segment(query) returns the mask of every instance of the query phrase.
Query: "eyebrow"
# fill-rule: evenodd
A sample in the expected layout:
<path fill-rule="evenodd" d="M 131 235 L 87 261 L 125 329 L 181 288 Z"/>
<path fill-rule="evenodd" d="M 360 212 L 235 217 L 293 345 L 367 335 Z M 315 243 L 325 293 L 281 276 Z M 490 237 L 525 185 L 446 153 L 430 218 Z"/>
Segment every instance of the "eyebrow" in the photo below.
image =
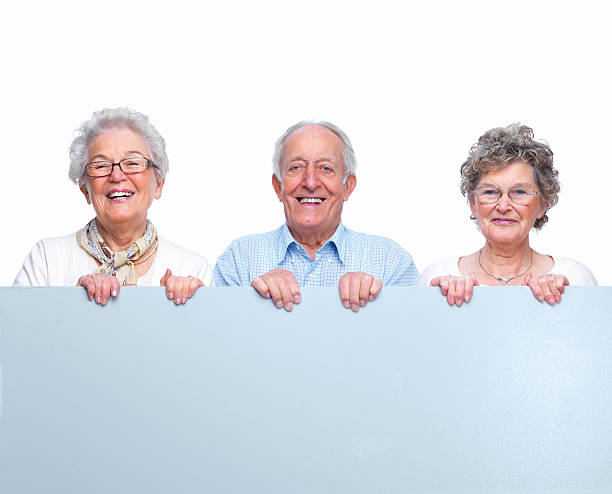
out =
<path fill-rule="evenodd" d="M 112 160 L 105 155 L 103 154 L 98 154 L 91 158 L 90 162 L 95 162 L 96 160 L 100 160 L 112 162 Z M 132 151 L 127 151 L 127 157 L 121 159 L 129 159 L 132 155 L 136 154 L 142 156 L 140 157 L 146 158 L 146 157 L 141 151 L 131 150 Z"/>
<path fill-rule="evenodd" d="M 532 186 L 536 185 L 531 183 L 525 182 L 520 182 L 518 183 L 513 184 L 510 186 L 511 188 L 518 187 Z M 500 186 L 496 184 L 484 182 L 478 186 L 478 188 L 483 187 L 491 187 L 500 188 Z"/>
<path fill-rule="evenodd" d="M 292 157 L 287 158 L 289 159 L 285 162 L 290 163 L 298 161 L 308 162 L 310 161 L 306 158 L 300 155 L 296 155 Z M 337 163 L 332 157 L 323 157 L 314 161 L 315 165 L 317 163 L 326 162 L 334 164 L 338 164 Z"/>

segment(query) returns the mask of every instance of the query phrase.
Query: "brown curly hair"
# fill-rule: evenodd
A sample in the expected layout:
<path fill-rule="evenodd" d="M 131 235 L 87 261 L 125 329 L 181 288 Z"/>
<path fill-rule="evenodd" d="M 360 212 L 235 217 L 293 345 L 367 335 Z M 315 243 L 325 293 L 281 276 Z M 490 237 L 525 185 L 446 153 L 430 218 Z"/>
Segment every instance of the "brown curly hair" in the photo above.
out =
<path fill-rule="evenodd" d="M 516 161 L 523 161 L 531 165 L 543 205 L 547 211 L 557 203 L 560 186 L 558 179 L 558 172 L 553 165 L 553 153 L 549 146 L 545 143 L 535 141 L 533 131 L 530 127 L 517 123 L 504 127 L 493 128 L 481 136 L 471 148 L 467 159 L 461 166 L 461 181 L 460 188 L 463 195 L 473 201 L 477 185 L 482 175 L 492 170 L 500 170 Z M 548 216 L 545 214 L 535 221 L 534 228 L 538 230 L 548 221 Z"/>

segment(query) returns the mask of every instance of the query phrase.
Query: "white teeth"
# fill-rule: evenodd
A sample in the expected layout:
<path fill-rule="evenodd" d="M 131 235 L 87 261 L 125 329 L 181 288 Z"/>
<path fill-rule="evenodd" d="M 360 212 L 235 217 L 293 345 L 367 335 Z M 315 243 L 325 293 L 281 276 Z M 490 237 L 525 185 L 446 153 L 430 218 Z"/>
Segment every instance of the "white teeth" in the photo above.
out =
<path fill-rule="evenodd" d="M 310 203 L 317 203 L 319 204 L 323 202 L 324 201 L 320 198 L 300 198 L 299 202 L 301 203 L 299 204 Z"/>
<path fill-rule="evenodd" d="M 113 192 L 107 195 L 108 198 L 112 199 L 116 198 L 129 197 L 133 195 L 133 193 L 132 192 L 122 191 L 116 191 L 118 192 Z"/>

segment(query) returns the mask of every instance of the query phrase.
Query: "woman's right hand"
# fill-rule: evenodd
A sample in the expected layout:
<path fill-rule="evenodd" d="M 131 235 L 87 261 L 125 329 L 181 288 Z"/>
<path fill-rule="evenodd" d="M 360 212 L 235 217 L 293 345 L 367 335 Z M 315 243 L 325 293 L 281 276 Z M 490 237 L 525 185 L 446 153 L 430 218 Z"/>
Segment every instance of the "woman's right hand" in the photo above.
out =
<path fill-rule="evenodd" d="M 464 302 L 468 302 L 471 300 L 473 293 L 473 287 L 479 285 L 475 273 L 471 273 L 466 277 L 461 276 L 457 277 L 448 275 L 449 276 L 440 276 L 432 279 L 429 286 L 436 286 L 440 287 L 442 295 L 445 296 L 449 305 L 461 306 Z"/>
<path fill-rule="evenodd" d="M 87 291 L 88 297 L 90 301 L 95 298 L 95 302 L 104 306 L 108 303 L 110 297 L 117 297 L 120 290 L 120 285 L 117 279 L 114 275 L 93 274 L 89 274 L 80 277 L 77 283 L 77 286 L 83 286 Z"/>

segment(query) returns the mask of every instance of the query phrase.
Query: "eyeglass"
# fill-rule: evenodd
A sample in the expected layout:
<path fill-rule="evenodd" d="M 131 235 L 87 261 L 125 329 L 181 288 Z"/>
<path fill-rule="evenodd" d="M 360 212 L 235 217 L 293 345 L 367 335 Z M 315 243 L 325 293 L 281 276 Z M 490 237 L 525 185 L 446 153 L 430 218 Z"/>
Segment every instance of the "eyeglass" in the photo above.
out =
<path fill-rule="evenodd" d="M 157 167 L 157 165 L 152 161 L 146 158 L 134 157 L 136 158 L 127 158 L 115 163 L 108 161 L 95 161 L 86 165 L 85 171 L 87 176 L 92 177 L 102 177 L 111 175 L 115 166 L 119 166 L 120 170 L 125 174 L 133 174 L 142 172 L 150 166 Z"/>
<path fill-rule="evenodd" d="M 509 200 L 516 205 L 524 206 L 528 205 L 539 192 L 530 190 L 522 187 L 518 187 L 505 191 L 492 187 L 484 187 L 476 189 L 476 195 L 480 203 L 488 205 L 496 204 L 501 198 L 504 193 L 507 193 Z"/>

